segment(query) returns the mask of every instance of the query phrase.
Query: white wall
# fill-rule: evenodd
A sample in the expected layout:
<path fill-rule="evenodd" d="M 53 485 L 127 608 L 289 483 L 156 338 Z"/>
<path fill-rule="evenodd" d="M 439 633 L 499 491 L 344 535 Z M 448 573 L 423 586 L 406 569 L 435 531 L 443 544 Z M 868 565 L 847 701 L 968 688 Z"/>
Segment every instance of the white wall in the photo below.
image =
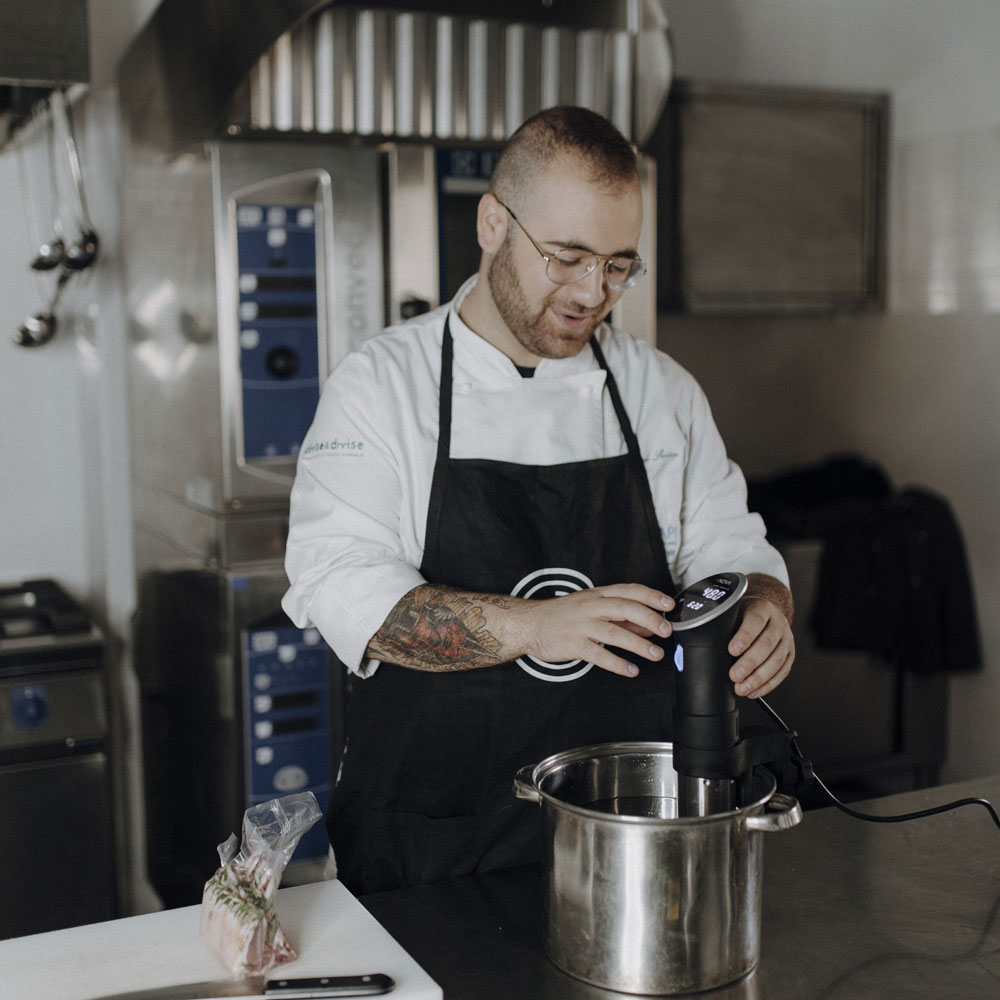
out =
<path fill-rule="evenodd" d="M 10 337 L 25 318 L 50 302 L 55 276 L 38 275 L 29 268 L 38 241 L 51 231 L 49 145 L 45 126 L 28 125 L 0 153 L 0 212 L 5 238 L 0 245 L 0 529 L 0 584 L 47 576 L 57 579 L 90 610 L 107 635 L 107 667 L 112 680 L 113 776 L 126 808 L 116 816 L 121 857 L 119 887 L 125 909 L 139 911 L 157 905 L 144 880 L 144 848 L 135 684 L 128 657 L 128 640 L 134 597 L 126 392 L 125 328 L 118 244 L 118 187 L 121 140 L 113 78 L 119 55 L 156 5 L 156 0 L 90 0 L 91 88 L 74 88 L 74 116 L 90 215 L 102 243 L 96 266 L 72 279 L 59 303 L 57 336 L 49 344 L 29 350 L 15 345 Z"/>
<path fill-rule="evenodd" d="M 820 460 L 831 452 L 857 451 L 882 464 L 897 486 L 918 485 L 947 497 L 966 535 L 987 662 L 984 672 L 954 677 L 952 684 L 950 752 L 944 776 L 957 779 L 997 772 L 1000 762 L 1000 624 L 1000 530 L 995 506 L 1000 495 L 1000 240 L 1000 69 L 992 49 L 1000 33 L 1000 6 L 992 0 L 906 3 L 892 0 L 670 0 L 679 74 L 693 78 L 889 91 L 893 102 L 890 178 L 890 302 L 886 314 L 856 319 L 706 320 L 661 316 L 660 345 L 693 371 L 705 387 L 732 455 L 750 475 L 765 475 Z"/>

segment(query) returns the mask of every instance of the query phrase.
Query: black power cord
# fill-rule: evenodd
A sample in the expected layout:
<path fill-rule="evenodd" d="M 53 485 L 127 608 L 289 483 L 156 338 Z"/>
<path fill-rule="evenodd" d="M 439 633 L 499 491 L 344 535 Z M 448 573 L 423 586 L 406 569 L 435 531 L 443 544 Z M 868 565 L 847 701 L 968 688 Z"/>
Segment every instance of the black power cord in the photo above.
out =
<path fill-rule="evenodd" d="M 984 798 L 968 797 L 930 808 L 913 812 L 887 816 L 870 814 L 854 810 L 839 800 L 814 771 L 810 762 L 802 754 L 797 742 L 797 736 L 763 698 L 759 696 L 756 700 L 778 726 L 790 736 L 790 745 L 794 756 L 802 771 L 810 776 L 838 809 L 852 817 L 870 822 L 891 823 L 908 821 L 939 814 L 968 805 L 979 805 L 986 809 L 996 826 L 1000 829 L 1000 816 L 990 802 Z"/>

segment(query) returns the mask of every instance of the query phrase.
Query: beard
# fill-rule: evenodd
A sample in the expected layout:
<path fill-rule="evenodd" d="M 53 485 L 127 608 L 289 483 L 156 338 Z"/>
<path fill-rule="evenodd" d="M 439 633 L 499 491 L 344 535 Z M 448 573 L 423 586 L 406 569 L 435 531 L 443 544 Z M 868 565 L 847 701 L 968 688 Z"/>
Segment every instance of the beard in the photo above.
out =
<path fill-rule="evenodd" d="M 554 292 L 544 300 L 537 311 L 532 311 L 515 268 L 509 238 L 501 246 L 490 263 L 488 277 L 491 294 L 498 311 L 510 331 L 522 347 L 539 357 L 562 358 L 576 356 L 605 317 L 604 309 L 597 313 L 568 299 L 560 306 L 555 302 L 560 291 Z M 577 316 L 589 316 L 588 320 L 572 330 L 561 327 L 549 312 L 550 306 Z M 565 294 L 572 295 L 571 289 Z"/>

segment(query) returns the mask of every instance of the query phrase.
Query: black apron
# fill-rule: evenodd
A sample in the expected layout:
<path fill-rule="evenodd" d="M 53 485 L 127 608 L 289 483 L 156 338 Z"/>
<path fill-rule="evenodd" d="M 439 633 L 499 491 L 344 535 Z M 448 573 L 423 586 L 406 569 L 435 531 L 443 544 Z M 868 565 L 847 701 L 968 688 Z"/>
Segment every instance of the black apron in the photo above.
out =
<path fill-rule="evenodd" d="M 511 787 L 518 768 L 579 745 L 623 740 L 669 739 L 672 674 L 669 656 L 657 663 L 639 659 L 640 676 L 626 679 L 581 661 L 553 665 L 527 657 L 493 667 L 436 673 L 382 663 L 372 678 L 351 680 L 348 701 L 348 746 L 326 821 L 341 880 L 358 894 L 528 863 L 541 857 L 540 807 L 515 799 Z M 439 444 L 430 498 L 422 573 L 426 580 L 476 592 L 544 598 L 592 586 L 636 582 L 673 593 L 672 581 L 638 444 L 598 343 L 591 340 L 628 447 L 626 455 L 543 467 L 480 459 L 450 459 L 452 387 L 452 337 L 446 320 L 442 349 Z"/>

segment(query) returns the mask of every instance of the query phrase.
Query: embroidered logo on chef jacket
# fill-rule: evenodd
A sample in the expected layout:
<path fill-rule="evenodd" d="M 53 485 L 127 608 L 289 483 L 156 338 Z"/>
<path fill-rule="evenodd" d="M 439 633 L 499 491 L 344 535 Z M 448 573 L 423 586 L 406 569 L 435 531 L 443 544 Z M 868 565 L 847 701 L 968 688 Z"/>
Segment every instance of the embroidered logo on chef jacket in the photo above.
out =
<path fill-rule="evenodd" d="M 533 571 L 516 584 L 512 591 L 512 596 L 528 599 L 544 599 L 563 596 L 572 592 L 593 588 L 594 584 L 585 574 L 568 568 L 549 568 Z M 549 662 L 530 655 L 517 658 L 517 664 L 529 674 L 544 681 L 561 682 L 578 679 L 592 669 L 593 663 L 579 659 L 569 661 Z"/>

